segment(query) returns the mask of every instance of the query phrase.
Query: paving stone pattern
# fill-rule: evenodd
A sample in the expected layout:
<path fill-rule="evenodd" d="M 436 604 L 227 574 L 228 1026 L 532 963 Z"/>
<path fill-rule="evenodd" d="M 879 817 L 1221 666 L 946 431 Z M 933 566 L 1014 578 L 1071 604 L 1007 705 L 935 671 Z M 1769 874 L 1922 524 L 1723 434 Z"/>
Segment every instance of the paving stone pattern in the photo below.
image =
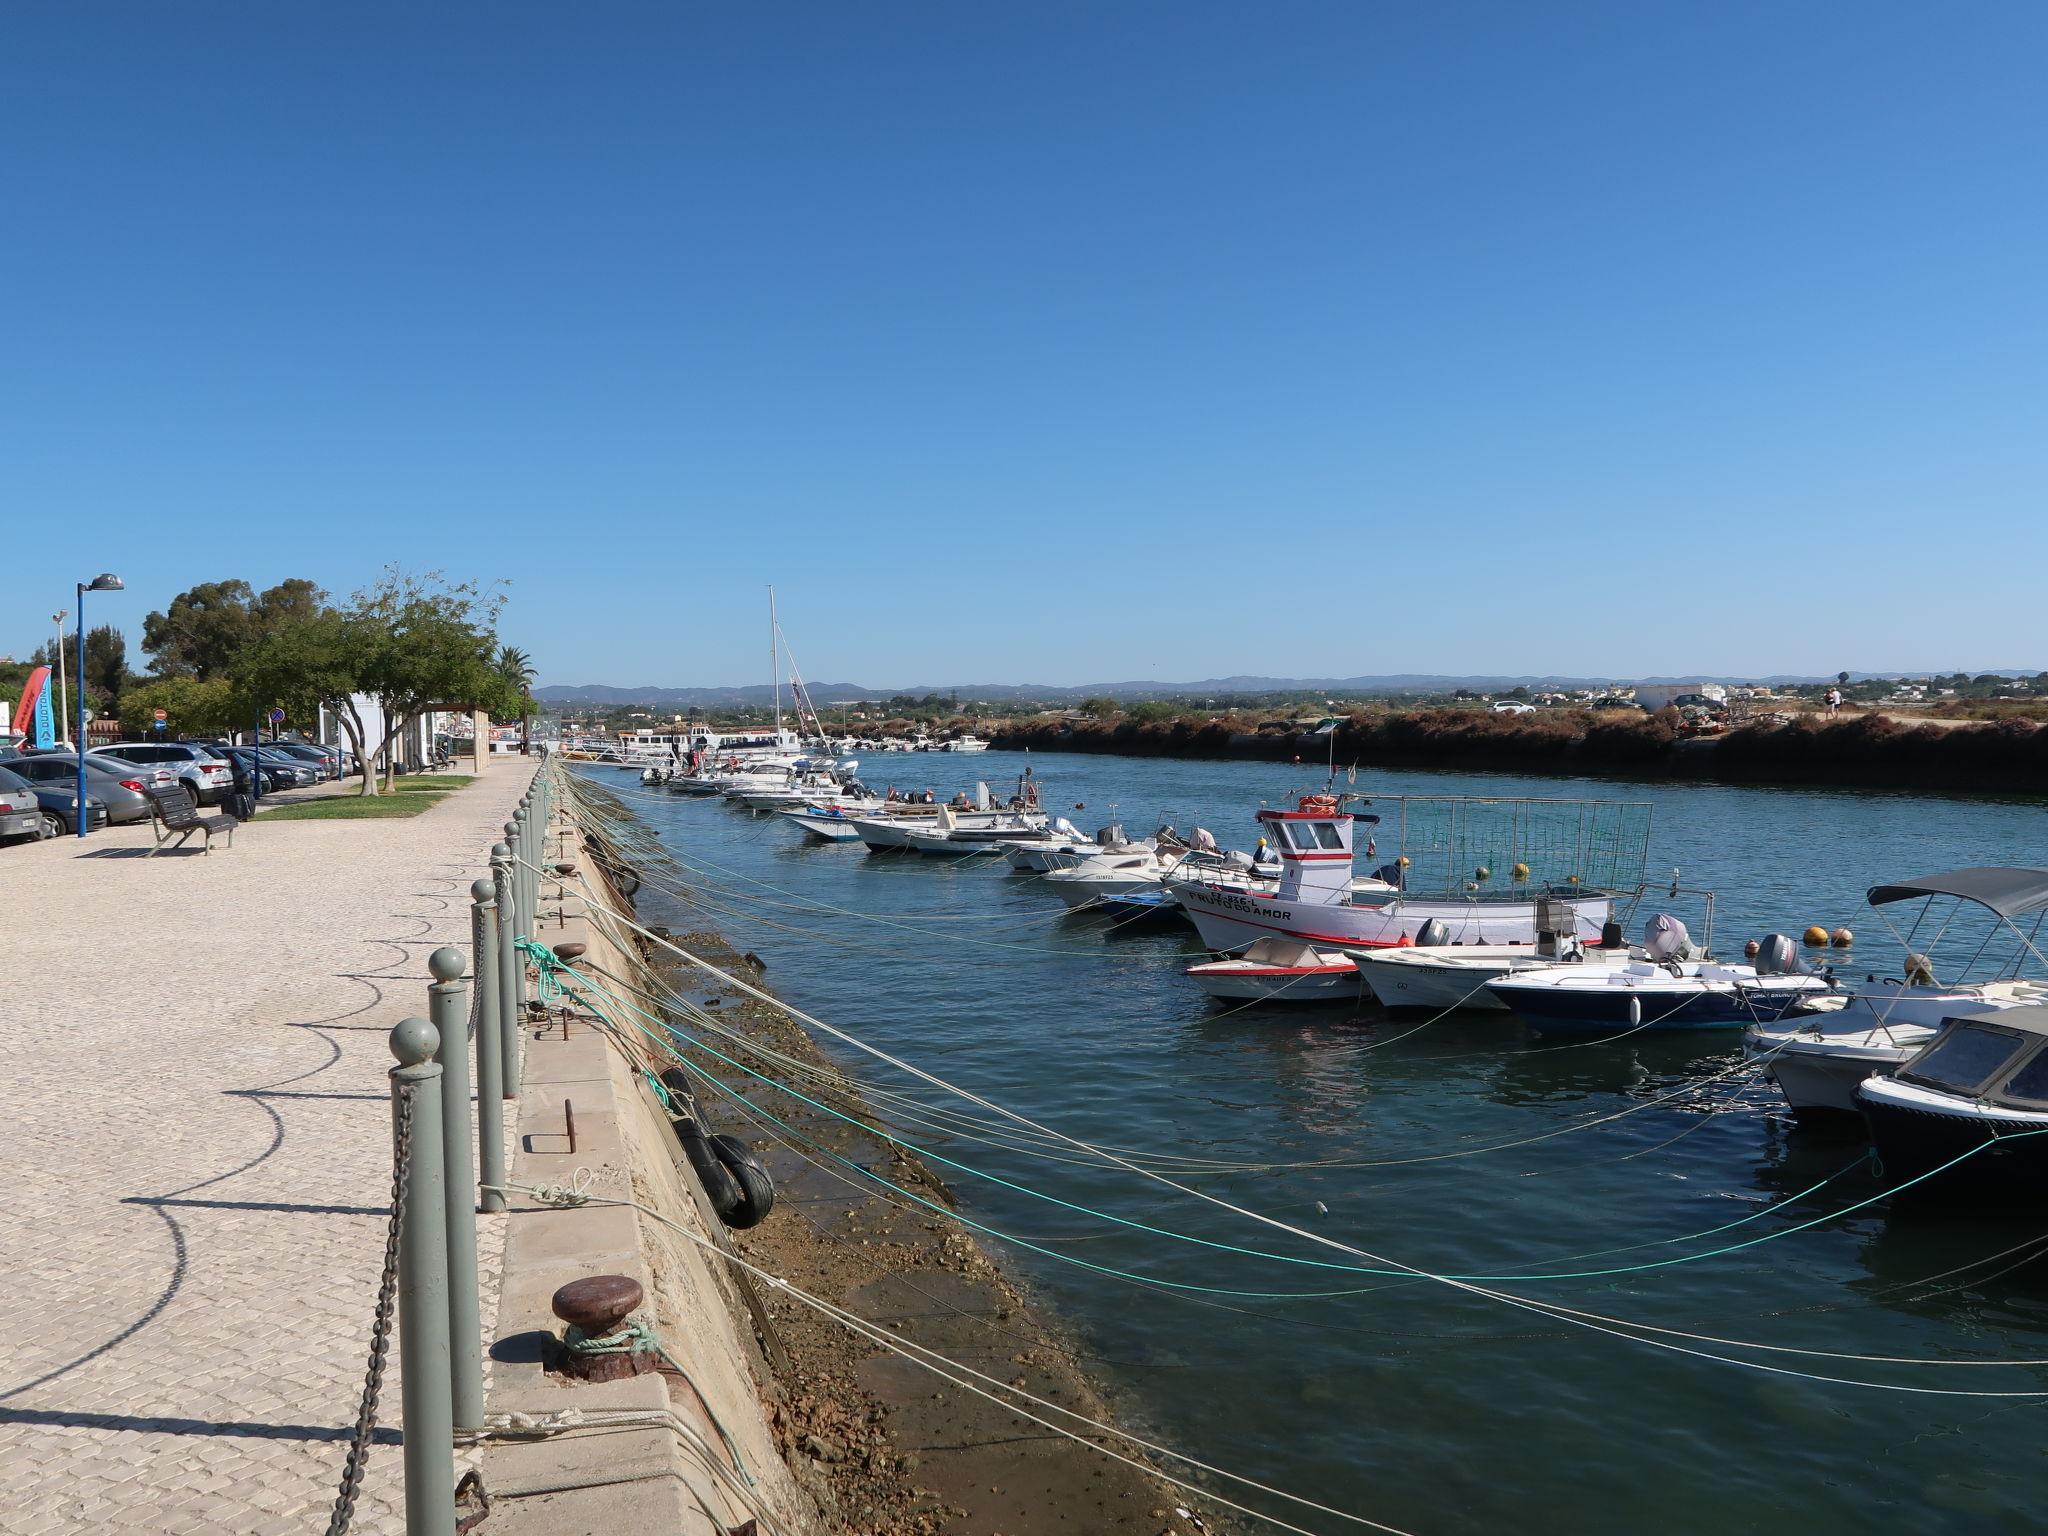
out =
<path fill-rule="evenodd" d="M 0 1530 L 15 1536 L 87 1531 L 298 1536 L 325 1531 L 360 1393 L 389 1212 L 388 1028 L 426 1010 L 427 955 L 443 942 L 468 950 L 468 890 L 529 778 L 531 764 L 501 764 L 417 819 L 249 824 L 229 848 L 144 859 L 146 829 L 0 849 L 10 940 L 0 1042 L 0 1099 L 10 1107 L 12 1149 L 1 1199 Z M 396 1348 L 355 1530 L 403 1530 Z M 503 1218 L 485 1218 L 479 1237 L 491 1320 Z"/>

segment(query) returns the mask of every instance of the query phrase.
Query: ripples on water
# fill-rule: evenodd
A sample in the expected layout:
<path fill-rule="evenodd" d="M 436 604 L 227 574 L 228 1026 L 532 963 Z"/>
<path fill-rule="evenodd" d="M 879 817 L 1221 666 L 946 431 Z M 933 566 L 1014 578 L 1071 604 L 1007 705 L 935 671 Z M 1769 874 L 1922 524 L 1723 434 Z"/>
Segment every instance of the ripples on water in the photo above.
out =
<path fill-rule="evenodd" d="M 629 802 L 695 872 L 716 927 L 768 961 L 771 982 L 789 1001 L 1034 1119 L 1164 1160 L 1299 1165 L 1188 1174 L 1202 1189 L 1410 1265 L 1459 1275 L 1640 1266 L 1821 1218 L 1811 1229 L 1698 1263 L 1589 1278 L 1489 1282 L 1563 1305 L 1685 1331 L 1812 1349 L 1921 1358 L 2048 1358 L 2048 1270 L 2007 1259 L 1921 1282 L 2048 1234 L 2048 1214 L 1891 1216 L 1883 1204 L 1830 1216 L 1873 1194 L 1858 1135 L 1794 1128 L 1769 1085 L 1746 1083 L 1734 1034 L 1651 1036 L 1605 1044 L 1543 1042 L 1499 1015 L 1420 1021 L 1318 1008 L 1222 1011 L 1178 974 L 1199 948 L 1191 932 L 1109 934 L 996 862 L 949 866 L 802 841 L 794 828 L 714 802 L 642 793 L 628 774 L 585 769 Z M 1073 1326 L 1127 1416 L 1201 1458 L 1414 1532 L 2019 1529 L 2039 1526 L 2041 1407 L 2026 1399 L 1930 1397 L 1843 1387 L 1700 1360 L 1586 1331 L 1435 1283 L 1250 1258 L 1117 1227 L 957 1171 L 948 1176 L 972 1218 L 1092 1266 L 1248 1295 L 1172 1292 L 1012 1246 L 1005 1257 Z M 1818 922 L 1857 929 L 1849 970 L 1897 973 L 1896 948 L 1861 900 L 1870 883 L 1970 864 L 2048 864 L 2048 821 L 2041 804 L 1414 773 L 1368 777 L 1376 793 L 1583 796 L 1653 802 L 1652 871 L 1718 891 L 1717 947 Z M 1252 810 L 1305 784 L 1301 768 L 1041 755 L 1048 800 L 1091 829 L 1116 805 L 1134 832 L 1168 820 L 1248 844 Z M 1352 1261 L 1123 1172 L 1043 1160 L 961 1138 L 925 1139 L 948 1157 L 1071 1201 L 1186 1235 L 1326 1262 Z M 1984 1391 L 2048 1391 L 2048 1370 L 1908 1369 L 1698 1346 L 1793 1370 Z M 952 790 L 971 774 L 1004 783 L 1024 758 L 882 759 L 868 775 Z M 1674 1247 L 1637 1246 L 1721 1226 L 1781 1200 L 1785 1208 L 1727 1233 Z M 838 1052 L 863 1079 L 906 1088 L 862 1056 Z"/>

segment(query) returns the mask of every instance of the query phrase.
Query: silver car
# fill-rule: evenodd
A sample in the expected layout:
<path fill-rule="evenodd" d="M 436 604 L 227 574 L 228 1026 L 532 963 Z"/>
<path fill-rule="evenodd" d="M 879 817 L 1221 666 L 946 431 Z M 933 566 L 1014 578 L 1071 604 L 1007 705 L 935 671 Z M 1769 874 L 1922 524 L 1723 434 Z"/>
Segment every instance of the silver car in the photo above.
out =
<path fill-rule="evenodd" d="M 89 752 L 86 758 L 88 800 L 104 803 L 111 823 L 129 824 L 147 821 L 152 811 L 147 791 L 174 789 L 178 782 L 175 772 L 166 765 L 139 765 Z M 75 789 L 77 758 L 69 754 L 47 753 L 8 760 L 6 767 L 33 784 Z"/>
<path fill-rule="evenodd" d="M 40 838 L 43 834 L 42 810 L 33 789 L 28 782 L 14 774 L 8 767 L 0 766 L 0 842 L 23 837 Z"/>

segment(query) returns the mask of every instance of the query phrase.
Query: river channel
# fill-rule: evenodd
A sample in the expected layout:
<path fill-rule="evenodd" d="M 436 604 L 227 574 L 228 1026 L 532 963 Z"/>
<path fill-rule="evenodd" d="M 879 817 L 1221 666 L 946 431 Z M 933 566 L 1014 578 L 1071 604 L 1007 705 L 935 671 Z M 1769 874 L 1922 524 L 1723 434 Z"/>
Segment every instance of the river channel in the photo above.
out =
<path fill-rule="evenodd" d="M 1589 1533 L 2040 1529 L 2047 1367 L 1902 1364 L 1877 1361 L 2048 1361 L 2048 1263 L 2027 1263 L 2048 1235 L 2048 1211 L 1895 1213 L 1880 1199 L 1858 1134 L 1798 1128 L 1769 1084 L 1746 1076 L 1735 1034 L 1644 1035 L 1612 1043 L 1547 1042 L 1498 1013 L 1431 1019 L 1350 1008 L 1224 1008 L 1180 975 L 1201 952 L 1193 931 L 1111 932 L 997 861 L 955 864 L 806 841 L 795 827 L 714 801 L 642 791 L 633 774 L 590 766 L 663 838 L 704 905 L 695 919 L 762 957 L 781 996 L 871 1043 L 1064 1133 L 1128 1151 L 1212 1195 L 1382 1257 L 1364 1261 L 1052 1145 L 1031 1156 L 1013 1135 L 904 1130 L 955 1163 L 947 1177 L 1003 1262 L 1064 1319 L 1128 1422 L 1201 1459 L 1420 1536 L 1501 1530 Z M 2048 864 L 2048 811 L 2028 802 L 1361 770 L 1357 789 L 1376 795 L 1586 796 L 1651 806 L 1650 876 L 1716 891 L 1716 948 L 1817 923 L 1856 929 L 1844 972 L 1898 974 L 1899 948 L 1862 899 L 1875 882 L 1975 864 Z M 1247 847 L 1253 811 L 1321 778 L 1297 766 L 1049 754 L 1029 758 L 1052 804 L 1090 831 L 1115 809 L 1134 834 L 1168 821 Z M 862 777 L 949 794 L 977 776 L 1006 789 L 1028 760 L 991 754 L 872 759 Z M 828 1041 L 835 1057 L 868 1082 L 940 1097 Z M 1363 1527 L 1296 1508 L 1287 1517 L 1318 1533 Z M 1576 1325 L 1514 1305 L 1522 1295 L 1585 1314 Z M 1702 909 L 1688 897 L 1669 904 L 1700 933 Z"/>

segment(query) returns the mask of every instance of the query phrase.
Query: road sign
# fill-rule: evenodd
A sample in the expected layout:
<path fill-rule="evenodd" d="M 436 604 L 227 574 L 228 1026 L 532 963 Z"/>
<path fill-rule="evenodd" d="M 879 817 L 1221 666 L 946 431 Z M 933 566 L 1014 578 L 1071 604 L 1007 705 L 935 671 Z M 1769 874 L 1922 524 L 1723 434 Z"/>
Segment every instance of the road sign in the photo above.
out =
<path fill-rule="evenodd" d="M 159 722 L 167 721 L 167 710 L 163 708 L 156 708 L 153 713 L 154 719 Z"/>
<path fill-rule="evenodd" d="M 286 717 L 285 711 L 280 707 L 274 707 L 269 713 L 268 719 L 274 724 L 282 724 Z"/>

